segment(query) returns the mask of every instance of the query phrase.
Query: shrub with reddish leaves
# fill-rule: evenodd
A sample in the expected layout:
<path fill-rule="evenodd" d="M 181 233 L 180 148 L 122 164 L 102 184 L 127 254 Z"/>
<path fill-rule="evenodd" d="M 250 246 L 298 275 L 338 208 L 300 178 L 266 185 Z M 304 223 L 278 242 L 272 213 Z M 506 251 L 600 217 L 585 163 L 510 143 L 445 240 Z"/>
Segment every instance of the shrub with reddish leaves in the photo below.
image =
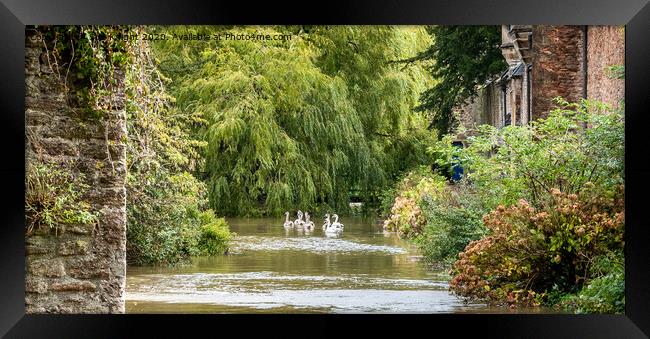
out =
<path fill-rule="evenodd" d="M 554 188 L 539 208 L 533 208 L 525 199 L 509 207 L 500 206 L 495 210 L 484 216 L 483 221 L 490 233 L 482 239 L 471 242 L 459 256 L 453 267 L 453 277 L 450 283 L 451 289 L 459 295 L 498 304 L 521 305 L 538 305 L 551 290 L 569 293 L 578 290 L 590 280 L 590 267 L 598 257 L 622 248 L 624 229 L 624 198 L 622 185 L 611 197 L 598 191 L 593 184 L 587 183 L 579 194 L 565 194 Z"/>

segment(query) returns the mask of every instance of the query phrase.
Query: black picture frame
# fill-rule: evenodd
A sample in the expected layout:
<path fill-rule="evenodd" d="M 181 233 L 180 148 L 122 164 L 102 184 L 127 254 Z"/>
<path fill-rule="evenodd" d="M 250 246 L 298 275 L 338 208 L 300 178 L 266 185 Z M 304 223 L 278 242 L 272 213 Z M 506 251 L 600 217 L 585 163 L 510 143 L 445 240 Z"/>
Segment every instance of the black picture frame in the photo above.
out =
<path fill-rule="evenodd" d="M 252 330 L 267 335 L 275 331 L 285 336 L 299 324 L 304 335 L 332 333 L 357 332 L 365 337 L 392 332 L 407 336 L 412 330 L 427 336 L 446 332 L 483 337 L 558 338 L 640 338 L 650 336 L 650 230 L 644 214 L 646 207 L 646 192 L 650 192 L 650 168 L 647 164 L 646 130 L 650 121 L 650 5 L 647 0 L 582 0 L 569 2 L 554 0 L 485 1 L 481 0 L 386 2 L 357 1 L 353 3 L 335 2 L 269 3 L 262 5 L 240 2 L 203 2 L 196 0 L 153 1 L 45 0 L 0 0 L 0 139 L 3 152 L 0 167 L 3 182 L 1 192 L 3 198 L 0 233 L 0 334 L 10 338 L 43 337 L 93 337 L 172 336 L 206 330 L 210 336 L 223 335 L 230 328 L 248 336 Z M 25 25 L 38 24 L 294 24 L 492 24 L 515 23 L 531 24 L 626 25 L 626 76 L 625 81 L 626 137 L 625 173 L 626 177 L 626 315 L 520 314 L 516 315 L 474 314 L 396 315 L 251 316 L 245 315 L 25 315 L 24 172 L 25 119 L 24 44 Z"/>

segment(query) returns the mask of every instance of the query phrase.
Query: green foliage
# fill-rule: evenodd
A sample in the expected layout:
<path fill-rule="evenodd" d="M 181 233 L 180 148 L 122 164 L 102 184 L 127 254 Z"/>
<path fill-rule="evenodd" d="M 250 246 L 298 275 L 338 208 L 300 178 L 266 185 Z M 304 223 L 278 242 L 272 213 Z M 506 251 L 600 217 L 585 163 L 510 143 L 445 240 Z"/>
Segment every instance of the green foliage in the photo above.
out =
<path fill-rule="evenodd" d="M 410 172 L 393 187 L 386 190 L 382 198 L 383 213 L 386 217 L 384 224 L 384 229 L 397 232 L 401 237 L 410 238 L 419 247 L 427 261 L 437 264 L 449 264 L 451 260 L 456 258 L 457 253 L 461 252 L 470 241 L 478 239 L 486 233 L 481 218 L 486 211 L 477 195 L 469 185 L 460 184 L 454 185 L 447 184 L 445 178 L 437 174 L 432 173 L 429 167 L 421 167 Z"/>
<path fill-rule="evenodd" d="M 200 254 L 198 243 L 204 219 L 201 212 L 206 203 L 204 185 L 187 172 L 175 174 L 169 176 L 160 170 L 147 177 L 149 183 L 141 182 L 139 178 L 130 174 L 126 181 L 130 190 L 127 212 L 127 258 L 130 263 L 140 265 L 163 264 L 174 264 L 184 260 L 190 256 Z M 143 186 L 136 189 L 137 183 Z"/>
<path fill-rule="evenodd" d="M 279 214 L 288 209 L 316 209 L 329 207 L 345 212 L 351 197 L 358 197 L 368 206 L 377 205 L 381 188 L 407 168 L 430 160 L 425 151 L 427 142 L 436 136 L 422 127 L 424 116 L 411 112 L 417 101 L 419 91 L 429 79 L 417 64 L 404 70 L 390 61 L 412 56 L 427 45 L 427 35 L 415 28 L 373 27 L 274 27 L 160 27 L 161 32 L 192 32 L 212 35 L 217 32 L 275 34 L 290 34 L 292 38 L 280 41 L 240 40 L 215 40 L 208 42 L 161 43 L 155 46 L 162 70 L 177 83 L 172 89 L 179 112 L 197 114 L 195 129 L 198 138 L 207 142 L 202 176 L 207 180 L 211 207 L 219 214 L 238 215 Z"/>
<path fill-rule="evenodd" d="M 459 295 L 513 305 L 551 302 L 564 295 L 583 289 L 581 302 L 595 302 L 592 298 L 618 298 L 618 287 L 602 292 L 603 281 L 616 281 L 620 276 L 613 275 L 603 279 L 589 268 L 597 258 L 613 251 L 621 251 L 623 246 L 624 222 L 624 121 L 621 112 L 611 112 L 607 106 L 587 101 L 571 104 L 558 100 L 560 106 L 545 119 L 534 122 L 529 126 L 509 127 L 498 130 L 484 126 L 479 136 L 470 139 L 470 147 L 460 150 L 447 146 L 436 150 L 448 161 L 458 156 L 468 175 L 463 180 L 475 187 L 484 206 L 494 210 L 482 218 L 489 232 L 487 236 L 468 245 L 454 265 L 454 277 L 449 285 Z M 594 283 L 594 288 L 582 289 L 589 283 Z M 619 307 L 617 303 L 597 307 Z M 585 304 L 575 309 L 592 307 Z"/>
<path fill-rule="evenodd" d="M 196 117 L 190 114 L 181 114 L 172 105 L 174 99 L 168 95 L 165 86 L 168 80 L 158 71 L 156 61 L 152 58 L 147 42 L 141 40 L 130 49 L 134 61 L 128 69 L 126 82 L 128 119 L 127 126 L 129 138 L 127 144 L 127 258 L 130 263 L 143 265 L 156 264 L 174 264 L 184 260 L 190 256 L 203 254 L 201 243 L 204 226 L 214 222 L 214 214 L 207 207 L 207 191 L 205 184 L 189 173 L 197 168 L 201 161 L 199 151 L 206 144 L 192 138 L 188 132 Z M 210 254 L 223 253 L 227 247 L 228 228 L 219 228 L 220 250 L 215 246 Z"/>
<path fill-rule="evenodd" d="M 384 229 L 386 230 L 398 232 L 400 236 L 407 238 L 414 237 L 421 233 L 426 221 L 419 203 L 426 199 L 433 199 L 437 200 L 442 195 L 445 188 L 445 182 L 444 178 L 431 173 L 427 167 L 422 167 L 408 173 L 399 183 L 394 190 L 397 194 L 390 209 L 390 215 L 384 222 Z"/>
<path fill-rule="evenodd" d="M 503 71 L 507 66 L 499 47 L 501 43 L 501 26 L 431 26 L 427 29 L 433 40 L 433 44 L 425 51 L 407 61 L 424 60 L 433 60 L 428 69 L 438 82 L 422 94 L 420 110 L 432 112 L 430 127 L 435 127 L 441 135 L 450 132 L 455 123 L 452 110 L 456 106 L 477 93 L 477 88 L 490 78 Z"/>
<path fill-rule="evenodd" d="M 216 218 L 211 210 L 201 213 L 201 223 L 202 223 L 200 236 L 198 246 L 202 255 L 214 255 L 227 253 L 228 247 L 228 242 L 231 236 L 228 226 L 224 218 Z"/>
<path fill-rule="evenodd" d="M 625 77 L 625 65 L 612 65 L 607 67 L 608 73 L 609 71 L 608 77 L 612 79 L 624 79 Z"/>
<path fill-rule="evenodd" d="M 27 164 L 26 175 L 26 185 L 25 208 L 28 235 L 39 229 L 49 230 L 59 234 L 65 231 L 65 225 L 82 224 L 93 224 L 97 222 L 98 215 L 82 197 L 90 187 L 85 183 L 83 173 L 74 173 L 71 169 L 58 165 L 51 164 L 32 158 Z"/>
<path fill-rule="evenodd" d="M 420 204 L 426 223 L 422 233 L 415 238 L 415 242 L 420 248 L 425 258 L 430 262 L 448 264 L 453 260 L 457 259 L 457 254 L 463 251 L 467 244 L 486 235 L 486 230 L 482 222 L 482 216 L 486 212 L 472 188 L 465 185 L 449 185 L 437 199 L 427 195 Z"/>
<path fill-rule="evenodd" d="M 390 216 L 391 208 L 392 208 L 396 198 L 399 194 L 397 187 L 401 180 L 394 184 L 382 191 L 379 197 L 380 201 L 379 209 L 379 213 L 382 217 L 386 217 Z"/>
<path fill-rule="evenodd" d="M 444 264 L 457 257 L 452 270 L 451 289 L 459 295 L 498 304 L 521 305 L 558 304 L 577 312 L 622 312 L 624 305 L 624 277 L 622 265 L 622 255 L 624 228 L 624 116 L 602 104 L 588 101 L 573 104 L 557 99 L 559 107 L 545 119 L 536 121 L 528 126 L 512 126 L 498 130 L 490 126 L 481 126 L 477 136 L 469 138 L 467 148 L 452 147 L 453 136 L 446 136 L 428 149 L 439 170 L 459 164 L 465 169 L 465 176 L 460 183 L 449 185 L 434 194 L 420 194 L 415 187 L 426 182 L 423 176 L 412 178 L 386 193 L 386 199 L 397 194 L 386 226 L 414 240 L 429 261 Z"/>
<path fill-rule="evenodd" d="M 548 204 L 538 209 L 531 206 L 523 199 L 516 205 L 506 208 L 502 206 L 484 217 L 483 222 L 490 231 L 487 237 L 469 244 L 454 265 L 454 277 L 449 284 L 453 291 L 464 296 L 487 299 L 492 302 L 515 304 L 538 304 L 548 291 L 557 290 L 567 293 L 582 287 L 591 277 L 589 267 L 594 259 L 613 250 L 621 250 L 623 245 L 624 217 L 622 190 L 613 198 L 605 198 L 598 195 L 597 190 L 587 188 L 579 194 L 564 194 L 556 190 Z"/>
<path fill-rule="evenodd" d="M 591 269 L 591 274 L 595 277 L 586 284 L 577 294 L 565 296 L 561 304 L 567 309 L 579 313 L 623 313 L 625 309 L 625 288 L 624 257 L 622 251 L 617 251 L 596 258 Z"/>
<path fill-rule="evenodd" d="M 468 138 L 469 146 L 463 149 L 451 146 L 452 136 L 447 136 L 429 151 L 436 155 L 439 166 L 446 166 L 457 161 L 465 168 L 465 179 L 475 186 L 486 208 L 493 209 L 500 205 L 512 205 L 522 198 L 537 206 L 556 188 L 567 194 L 578 193 L 589 181 L 605 194 L 610 194 L 624 183 L 624 115 L 600 103 L 584 100 L 579 103 L 568 103 L 558 98 L 559 108 L 552 111 L 546 119 L 541 119 L 525 126 L 509 126 L 499 129 L 486 125 L 479 127 L 479 135 Z"/>

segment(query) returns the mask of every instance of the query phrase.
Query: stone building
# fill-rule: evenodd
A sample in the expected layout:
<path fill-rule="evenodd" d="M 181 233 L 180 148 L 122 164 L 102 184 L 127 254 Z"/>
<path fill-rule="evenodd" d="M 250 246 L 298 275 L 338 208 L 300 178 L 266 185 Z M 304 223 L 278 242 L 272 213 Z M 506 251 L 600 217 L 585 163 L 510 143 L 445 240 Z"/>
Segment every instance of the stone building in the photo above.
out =
<path fill-rule="evenodd" d="M 546 117 L 554 107 L 553 99 L 558 96 L 575 103 L 584 97 L 607 103 L 613 107 L 619 107 L 624 97 L 624 80 L 611 76 L 611 66 L 624 65 L 624 26 L 560 26 L 538 25 L 503 25 L 501 51 L 509 67 L 479 88 L 479 94 L 455 109 L 460 125 L 470 132 L 478 125 L 489 124 L 499 128 L 508 125 L 521 125 L 537 119 Z"/>

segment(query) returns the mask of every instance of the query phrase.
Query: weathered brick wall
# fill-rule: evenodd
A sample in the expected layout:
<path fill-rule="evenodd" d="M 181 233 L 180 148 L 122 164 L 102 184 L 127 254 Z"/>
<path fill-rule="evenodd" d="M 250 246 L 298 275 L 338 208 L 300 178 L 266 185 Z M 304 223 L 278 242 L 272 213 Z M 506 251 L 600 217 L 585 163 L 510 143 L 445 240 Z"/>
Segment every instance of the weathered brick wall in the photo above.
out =
<path fill-rule="evenodd" d="M 457 130 L 462 127 L 467 130 L 473 130 L 476 126 L 481 124 L 483 107 L 482 96 L 480 92 L 479 95 L 468 99 L 461 105 L 455 107 L 453 111 L 455 115 L 458 120 L 459 125 Z"/>
<path fill-rule="evenodd" d="M 582 26 L 562 26 L 536 25 L 533 28 L 532 85 L 532 110 L 533 120 L 545 117 L 554 107 L 553 98 L 560 96 L 571 102 L 579 101 L 584 95 L 584 34 Z"/>
<path fill-rule="evenodd" d="M 587 33 L 587 62 L 587 75 L 588 79 L 587 92 L 587 97 L 610 104 L 614 107 L 618 107 L 624 98 L 624 79 L 618 79 L 612 78 L 608 68 L 613 65 L 624 65 L 625 59 L 625 45 L 624 26 L 589 26 Z"/>
<path fill-rule="evenodd" d="M 25 71 L 26 77 L 26 129 L 29 141 L 26 145 L 26 157 L 29 161 L 37 156 L 50 163 L 60 164 L 84 174 L 90 189 L 84 198 L 100 215 L 97 225 L 67 225 L 58 235 L 42 229 L 26 237 L 26 313 L 123 313 L 126 260 L 126 193 L 125 186 L 126 164 L 126 131 L 123 93 L 117 93 L 113 111 L 103 112 L 103 118 L 85 119 L 81 117 L 79 108 L 73 107 L 66 98 L 57 74 L 50 66 L 43 44 L 36 39 L 32 31 L 27 30 Z"/>
<path fill-rule="evenodd" d="M 584 26 L 558 26 L 536 25 L 533 27 L 531 83 L 530 91 L 533 120 L 545 117 L 555 106 L 553 99 L 559 96 L 571 102 L 576 102 L 583 98 L 585 94 L 589 98 L 605 102 L 616 108 L 624 98 L 624 80 L 612 78 L 609 67 L 613 65 L 623 65 L 625 57 L 624 50 L 624 26 L 589 26 L 587 30 L 587 49 L 586 60 L 584 50 L 585 45 Z M 498 127 L 503 125 L 503 99 L 500 89 L 492 85 L 454 110 L 462 125 L 469 129 L 479 124 L 488 123 Z M 513 124 L 525 124 L 529 122 L 528 93 L 528 73 L 524 71 L 522 78 L 508 80 L 506 109 L 511 115 Z M 511 66 L 520 61 L 513 48 L 502 48 L 504 56 Z M 502 32 L 503 44 L 512 43 L 505 28 Z M 585 80 L 585 62 L 587 66 Z"/>
<path fill-rule="evenodd" d="M 485 107 L 483 123 L 488 124 L 495 126 L 501 126 L 503 119 L 502 94 L 502 90 L 500 86 L 493 83 L 486 87 L 483 93 L 484 99 L 484 103 L 483 107 Z"/>

